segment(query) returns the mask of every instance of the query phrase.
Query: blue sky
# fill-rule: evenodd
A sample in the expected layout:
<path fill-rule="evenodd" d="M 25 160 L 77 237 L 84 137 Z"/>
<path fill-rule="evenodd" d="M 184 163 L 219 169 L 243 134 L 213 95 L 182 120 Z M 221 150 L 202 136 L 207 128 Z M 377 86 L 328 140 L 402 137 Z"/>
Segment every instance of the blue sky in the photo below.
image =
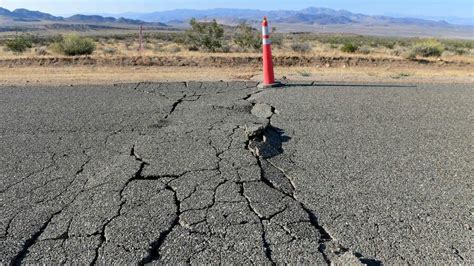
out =
<path fill-rule="evenodd" d="M 8 9 L 23 8 L 38 10 L 55 14 L 56 15 L 68 15 L 78 13 L 119 13 L 131 11 L 132 12 L 147 12 L 167 10 L 181 8 L 203 9 L 219 7 L 262 9 L 264 10 L 287 9 L 296 10 L 311 6 L 320 7 L 327 7 L 337 9 L 345 9 L 353 12 L 357 12 L 367 14 L 392 14 L 416 16 L 452 16 L 465 17 L 469 18 L 474 16 L 474 0 L 319 0 L 315 1 L 311 0 L 294 0 L 290 1 L 286 0 L 236 0 L 232 1 L 226 0 L 0 0 L 0 6 Z"/>

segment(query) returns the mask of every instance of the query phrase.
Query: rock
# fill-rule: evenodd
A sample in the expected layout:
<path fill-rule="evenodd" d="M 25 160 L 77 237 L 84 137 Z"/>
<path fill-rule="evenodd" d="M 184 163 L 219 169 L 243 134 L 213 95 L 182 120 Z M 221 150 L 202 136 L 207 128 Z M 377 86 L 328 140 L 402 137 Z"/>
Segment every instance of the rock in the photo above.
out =
<path fill-rule="evenodd" d="M 266 119 L 270 118 L 273 114 L 271 106 L 267 105 L 268 104 L 256 103 L 251 111 L 252 114 L 260 118 L 262 118 Z"/>

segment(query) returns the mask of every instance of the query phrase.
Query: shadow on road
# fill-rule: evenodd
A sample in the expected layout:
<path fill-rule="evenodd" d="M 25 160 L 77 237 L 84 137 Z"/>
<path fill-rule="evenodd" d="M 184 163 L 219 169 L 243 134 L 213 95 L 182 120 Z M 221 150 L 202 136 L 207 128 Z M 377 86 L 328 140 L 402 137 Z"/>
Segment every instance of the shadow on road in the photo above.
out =
<path fill-rule="evenodd" d="M 268 159 L 283 153 L 284 151 L 282 147 L 282 143 L 287 142 L 292 139 L 285 134 L 284 130 L 276 127 L 270 126 L 264 130 L 263 135 L 263 139 L 257 140 L 262 144 L 261 149 L 261 154 L 260 154 L 263 159 Z"/>
<path fill-rule="evenodd" d="M 332 84 L 326 83 L 304 84 L 293 83 L 289 84 L 284 84 L 283 88 L 288 87 L 352 87 L 373 88 L 415 88 L 418 86 L 414 85 L 405 85 L 387 84 L 381 85 L 383 84 Z"/>

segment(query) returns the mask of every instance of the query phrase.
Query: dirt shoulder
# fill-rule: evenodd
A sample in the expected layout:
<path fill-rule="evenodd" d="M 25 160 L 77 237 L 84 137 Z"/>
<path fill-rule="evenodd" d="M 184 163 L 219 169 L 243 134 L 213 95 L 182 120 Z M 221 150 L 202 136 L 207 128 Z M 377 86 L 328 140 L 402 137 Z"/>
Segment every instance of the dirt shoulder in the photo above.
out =
<path fill-rule="evenodd" d="M 202 81 L 235 80 L 251 80 L 258 81 L 262 80 L 261 67 L 253 66 L 224 66 L 218 67 L 184 66 L 180 67 L 172 66 L 120 66 L 70 65 L 66 66 L 0 66 L 0 85 L 10 86 L 15 85 L 62 85 L 111 84 L 118 83 L 145 82 L 187 81 L 192 80 Z M 280 80 L 306 80 L 326 82 L 371 83 L 470 83 L 474 83 L 474 72 L 471 66 L 446 66 L 442 67 L 430 65 L 409 66 L 397 65 L 389 66 L 356 67 L 346 66 L 336 67 L 332 66 L 328 67 L 290 66 L 286 67 L 275 67 L 276 78 Z"/>

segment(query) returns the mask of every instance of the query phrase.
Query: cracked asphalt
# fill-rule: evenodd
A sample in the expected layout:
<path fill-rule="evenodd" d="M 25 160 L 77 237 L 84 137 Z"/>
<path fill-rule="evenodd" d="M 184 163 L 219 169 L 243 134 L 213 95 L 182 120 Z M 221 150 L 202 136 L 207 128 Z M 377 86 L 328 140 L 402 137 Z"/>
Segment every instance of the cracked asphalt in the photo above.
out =
<path fill-rule="evenodd" d="M 419 85 L 411 86 L 323 84 L 303 83 L 276 89 L 258 90 L 253 82 L 223 82 L 209 83 L 190 82 L 157 84 L 145 83 L 108 86 L 70 87 L 0 87 L 0 144 L 2 148 L 0 159 L 0 260 L 2 264 L 198 264 L 211 263 L 262 264 L 472 264 L 472 231 L 473 121 L 474 91 L 471 85 Z"/>

